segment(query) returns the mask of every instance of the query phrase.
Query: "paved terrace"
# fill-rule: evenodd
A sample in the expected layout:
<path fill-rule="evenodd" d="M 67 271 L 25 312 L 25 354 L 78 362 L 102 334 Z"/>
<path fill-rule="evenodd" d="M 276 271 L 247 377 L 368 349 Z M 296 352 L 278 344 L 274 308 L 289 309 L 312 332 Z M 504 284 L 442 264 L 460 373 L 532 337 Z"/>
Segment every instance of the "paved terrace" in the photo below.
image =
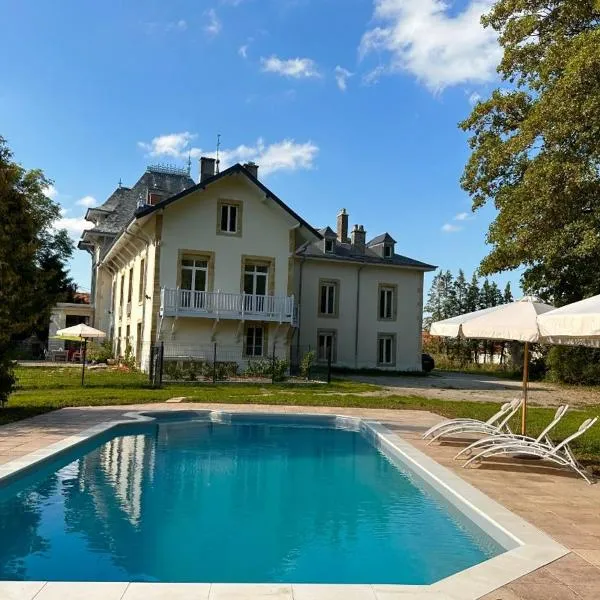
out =
<path fill-rule="evenodd" d="M 101 422 L 117 419 L 129 411 L 204 409 L 251 412 L 345 414 L 380 421 L 440 463 L 454 471 L 474 486 L 544 531 L 572 551 L 568 555 L 485 596 L 483 600 L 598 600 L 600 596 L 600 484 L 591 486 L 559 469 L 529 461 L 504 460 L 495 462 L 488 461 L 477 469 L 464 469 L 452 458 L 463 443 L 427 446 L 420 440 L 420 433 L 441 418 L 429 412 L 405 410 L 374 410 L 359 408 L 330 408 L 181 403 L 173 404 L 132 405 L 113 407 L 67 408 L 8 425 L 0 427 L 0 465 L 51 444 Z M 180 584 L 176 589 L 167 583 L 158 595 L 148 595 L 142 584 L 104 584 L 102 591 L 102 600 L 168 599 L 177 600 L 232 600 L 239 597 L 234 590 L 213 595 L 208 584 L 204 594 Z M 69 589 L 59 583 L 44 584 L 28 583 L 23 586 L 38 586 L 40 590 L 34 600 L 69 600 L 82 597 L 71 583 Z M 273 600 L 291 599 L 286 586 L 274 586 L 267 597 Z"/>

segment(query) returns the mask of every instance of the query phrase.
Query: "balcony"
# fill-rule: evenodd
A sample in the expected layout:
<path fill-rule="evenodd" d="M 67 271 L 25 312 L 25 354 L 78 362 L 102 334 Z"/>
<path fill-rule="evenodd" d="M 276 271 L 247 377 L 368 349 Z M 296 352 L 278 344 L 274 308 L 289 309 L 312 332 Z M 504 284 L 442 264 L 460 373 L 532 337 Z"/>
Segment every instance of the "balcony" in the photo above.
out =
<path fill-rule="evenodd" d="M 226 293 L 218 291 L 214 292 L 206 292 L 167 288 L 161 288 L 161 298 L 160 315 L 164 317 L 201 317 L 215 319 L 229 319 L 267 321 L 282 323 L 288 323 L 295 326 L 297 322 L 297 309 L 294 296 L 278 296 Z"/>

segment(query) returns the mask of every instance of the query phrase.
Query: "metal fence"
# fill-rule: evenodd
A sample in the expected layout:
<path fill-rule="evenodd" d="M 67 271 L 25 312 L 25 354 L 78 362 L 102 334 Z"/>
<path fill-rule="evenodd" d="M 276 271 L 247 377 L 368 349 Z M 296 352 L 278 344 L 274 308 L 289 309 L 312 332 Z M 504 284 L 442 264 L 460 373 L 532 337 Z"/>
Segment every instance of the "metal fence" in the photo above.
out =
<path fill-rule="evenodd" d="M 227 346 L 216 342 L 202 345 L 184 344 L 168 341 L 164 341 L 141 348 L 138 363 L 148 372 L 150 381 L 158 388 L 164 382 L 169 383 L 182 382 L 193 383 L 242 382 L 271 383 L 289 380 L 302 381 L 331 381 L 331 361 L 316 363 L 315 354 L 310 347 L 284 346 L 272 346 L 268 355 L 252 356 L 245 354 L 241 346 Z"/>

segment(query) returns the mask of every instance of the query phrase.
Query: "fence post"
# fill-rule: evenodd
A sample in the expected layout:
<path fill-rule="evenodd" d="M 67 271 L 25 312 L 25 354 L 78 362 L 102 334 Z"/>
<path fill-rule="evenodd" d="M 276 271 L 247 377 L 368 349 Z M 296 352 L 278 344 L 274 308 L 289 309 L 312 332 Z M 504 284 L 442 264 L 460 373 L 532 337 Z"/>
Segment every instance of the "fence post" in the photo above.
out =
<path fill-rule="evenodd" d="M 161 341 L 161 343 L 159 353 L 159 370 L 158 383 L 158 387 L 162 387 L 163 379 L 164 354 L 164 341 Z"/>
<path fill-rule="evenodd" d="M 217 379 L 216 365 L 217 357 L 217 343 L 213 341 L 213 384 L 215 384 Z"/>
<path fill-rule="evenodd" d="M 149 380 L 153 387 L 154 387 L 154 363 L 155 357 L 154 346 L 151 342 L 150 345 L 149 367 Z"/>
<path fill-rule="evenodd" d="M 331 382 L 331 375 L 332 355 L 332 347 L 330 346 L 328 351 L 327 364 L 327 383 L 330 384 Z"/>
<path fill-rule="evenodd" d="M 272 367 L 272 371 L 271 384 L 275 383 L 275 375 L 276 355 L 276 345 L 274 342 L 273 346 L 272 361 L 271 369 Z"/>

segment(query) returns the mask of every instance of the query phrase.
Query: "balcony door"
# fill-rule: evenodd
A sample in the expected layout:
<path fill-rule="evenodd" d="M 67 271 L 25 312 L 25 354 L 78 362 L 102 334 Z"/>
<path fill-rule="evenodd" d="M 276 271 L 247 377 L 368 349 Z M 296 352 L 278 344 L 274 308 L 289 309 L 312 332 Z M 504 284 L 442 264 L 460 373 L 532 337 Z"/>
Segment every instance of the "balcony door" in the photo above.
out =
<path fill-rule="evenodd" d="M 203 309 L 206 307 L 206 296 L 208 276 L 208 261 L 204 259 L 183 256 L 181 263 L 181 273 L 180 300 L 182 308 Z"/>
<path fill-rule="evenodd" d="M 252 264 L 246 264 L 244 268 L 244 310 L 248 312 L 265 312 L 266 307 L 265 302 L 268 286 L 268 266 Z"/>

